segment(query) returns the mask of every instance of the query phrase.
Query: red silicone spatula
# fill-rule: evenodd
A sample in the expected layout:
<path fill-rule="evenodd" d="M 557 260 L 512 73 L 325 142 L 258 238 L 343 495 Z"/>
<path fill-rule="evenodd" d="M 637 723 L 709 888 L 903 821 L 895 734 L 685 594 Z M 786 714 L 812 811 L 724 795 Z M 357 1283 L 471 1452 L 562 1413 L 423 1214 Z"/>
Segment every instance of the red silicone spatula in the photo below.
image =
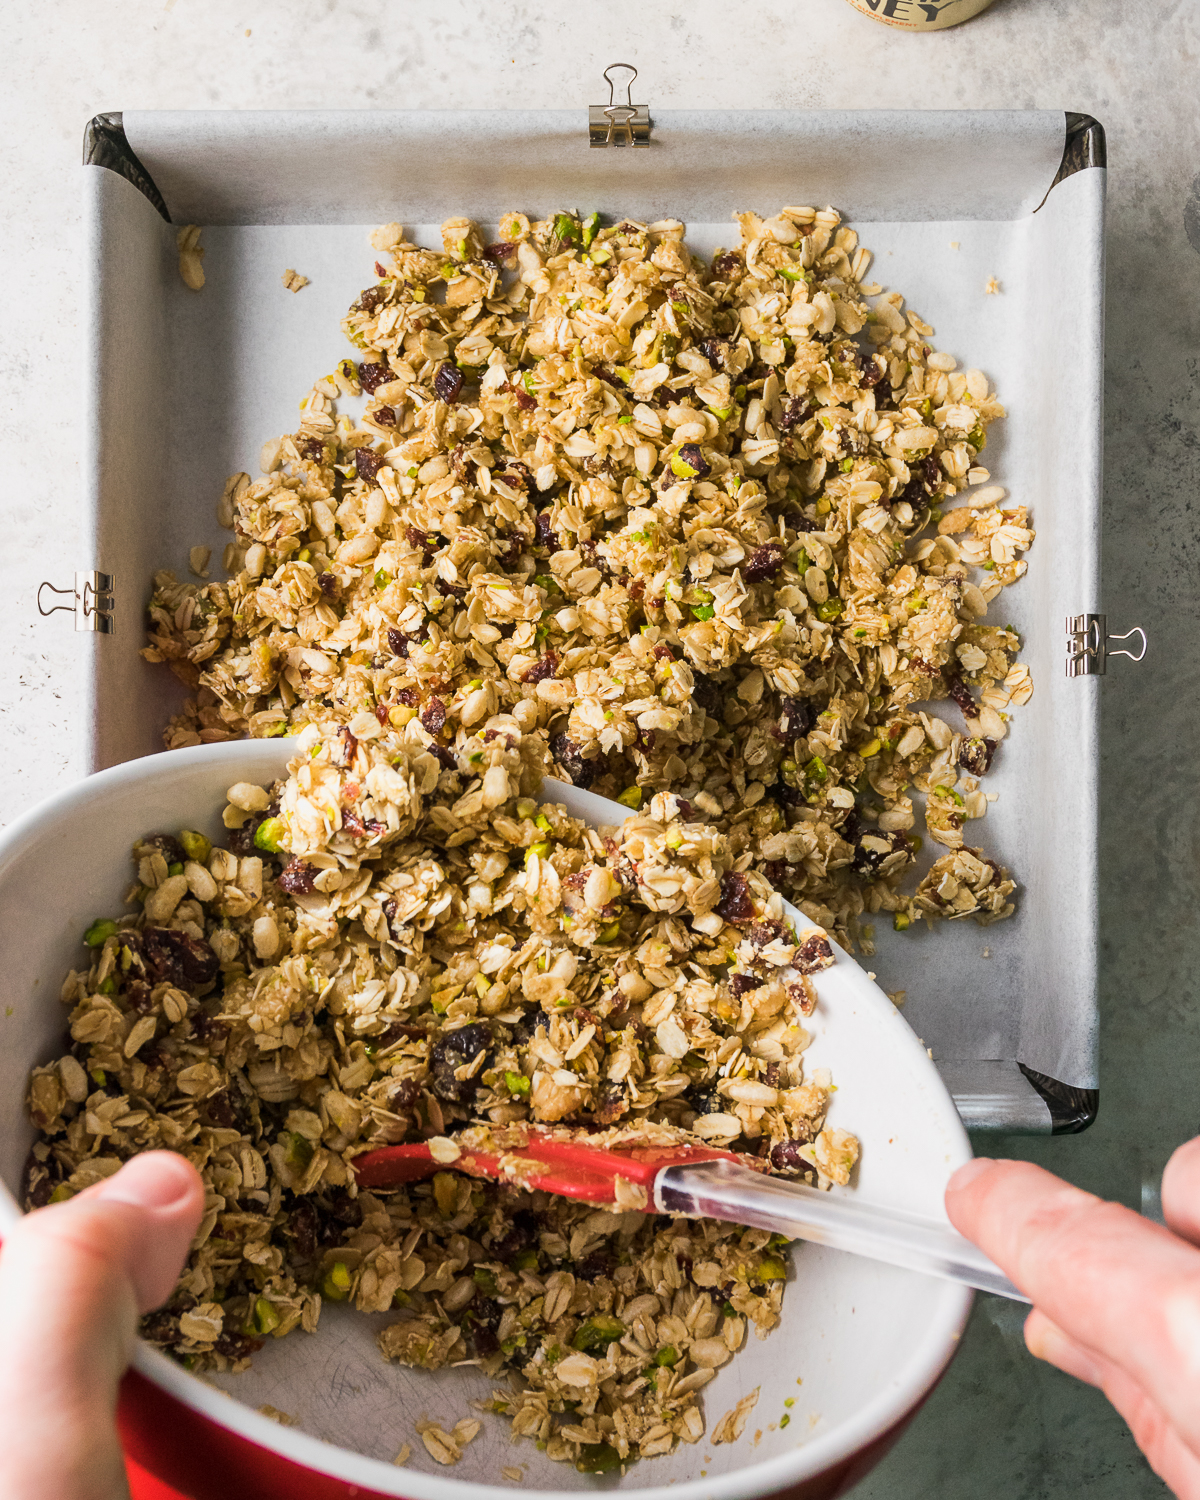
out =
<path fill-rule="evenodd" d="M 534 1134 L 523 1147 L 494 1153 L 466 1148 L 454 1161 L 438 1161 L 427 1142 L 381 1148 L 356 1157 L 354 1167 L 360 1188 L 386 1188 L 424 1179 L 444 1169 L 549 1192 L 600 1206 L 616 1204 L 618 1177 L 645 1190 L 646 1211 L 704 1217 L 750 1226 L 860 1254 L 876 1260 L 953 1280 L 1019 1301 L 1029 1301 L 991 1260 L 946 1224 L 769 1176 L 733 1153 L 699 1146 L 598 1148 L 582 1142 Z"/>

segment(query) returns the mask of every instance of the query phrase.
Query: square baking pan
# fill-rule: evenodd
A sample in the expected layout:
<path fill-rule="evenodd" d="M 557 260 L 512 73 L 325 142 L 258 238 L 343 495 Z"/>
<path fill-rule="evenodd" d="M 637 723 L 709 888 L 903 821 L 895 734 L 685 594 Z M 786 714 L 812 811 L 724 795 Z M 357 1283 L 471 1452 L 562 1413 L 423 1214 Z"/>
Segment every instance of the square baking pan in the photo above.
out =
<path fill-rule="evenodd" d="M 86 659 L 88 759 L 93 769 L 152 752 L 183 695 L 165 670 L 142 662 L 143 614 L 155 569 L 187 573 L 189 547 L 225 545 L 214 511 L 227 474 L 256 468 L 263 440 L 294 429 L 298 400 L 347 351 L 338 320 L 374 274 L 369 228 L 398 219 L 413 239 L 438 244 L 441 220 L 462 213 L 491 226 L 510 208 L 537 215 L 564 208 L 686 221 L 693 249 L 738 242 L 732 212 L 802 203 L 837 206 L 875 255 L 871 275 L 934 325 L 933 343 L 990 376 L 1009 415 L 991 430 L 986 463 L 1038 530 L 1027 577 L 996 600 L 993 617 L 1018 628 L 1035 686 L 1031 702 L 1018 711 L 986 788 L 999 797 L 967 839 L 1007 865 L 1020 884 L 1017 915 L 985 929 L 968 920 L 900 934 L 880 930 L 870 964 L 889 991 L 906 991 L 906 1016 L 931 1050 L 970 1128 L 1041 1132 L 1082 1130 L 1097 1114 L 1097 722 L 1105 641 L 1098 575 L 1102 419 L 1104 136 L 1095 120 L 1056 112 L 649 112 L 637 148 L 589 149 L 588 114 L 573 112 L 165 112 L 99 116 L 86 132 L 84 183 L 87 283 L 84 508 L 89 555 L 60 559 L 59 585 L 76 569 L 75 620 Z M 173 225 L 204 225 L 206 286 L 196 295 L 181 282 Z M 297 296 L 282 287 L 285 267 L 311 278 Z"/>

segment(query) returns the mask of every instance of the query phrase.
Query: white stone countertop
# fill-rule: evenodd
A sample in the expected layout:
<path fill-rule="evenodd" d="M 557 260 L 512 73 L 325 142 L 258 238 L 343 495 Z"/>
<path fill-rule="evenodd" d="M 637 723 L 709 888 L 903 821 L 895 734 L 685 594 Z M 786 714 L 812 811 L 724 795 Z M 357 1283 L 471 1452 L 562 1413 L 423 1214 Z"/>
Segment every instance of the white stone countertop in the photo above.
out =
<path fill-rule="evenodd" d="M 37 583 L 67 579 L 79 556 L 80 164 L 84 124 L 98 111 L 167 108 L 579 108 L 601 98 L 600 73 L 614 58 L 633 60 L 652 108 L 1053 108 L 1092 113 L 1107 130 L 1109 181 L 1107 412 L 1104 597 L 1111 628 L 1145 625 L 1152 651 L 1141 669 L 1115 662 L 1104 691 L 1101 799 L 1104 979 L 1101 1120 L 1083 1137 L 983 1144 L 1040 1161 L 1088 1187 L 1140 1207 L 1172 1147 L 1200 1127 L 1194 1089 L 1200 1045 L 1193 977 L 1200 969 L 1196 687 L 1200 553 L 1200 151 L 1196 130 L 1200 0 L 999 0 L 981 18 L 937 35 L 906 35 L 861 16 L 842 0 L 616 0 L 405 3 L 395 0 L 58 0 L 39 6 L 0 4 L 7 104 L 0 160 L 5 209 L 0 227 L 0 462 L 8 540 L 3 554 L 9 644 L 0 661 L 0 732 L 11 753 L 0 808 L 2 822 L 79 775 L 77 651 L 69 617 L 38 618 Z M 1033 1362 L 1022 1349 L 1018 1311 L 981 1298 L 961 1357 L 893 1456 L 854 1492 L 859 1500 L 982 1500 L 1088 1496 L 1090 1500 L 1135 1500 L 1164 1492 L 1100 1396 Z"/>

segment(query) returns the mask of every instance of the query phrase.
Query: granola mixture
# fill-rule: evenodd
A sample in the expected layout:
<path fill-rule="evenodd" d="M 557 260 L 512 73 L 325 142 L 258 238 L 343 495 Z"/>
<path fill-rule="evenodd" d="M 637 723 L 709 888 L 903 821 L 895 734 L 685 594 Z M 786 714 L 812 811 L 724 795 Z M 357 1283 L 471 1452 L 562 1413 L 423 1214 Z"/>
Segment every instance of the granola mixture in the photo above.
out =
<path fill-rule="evenodd" d="M 385 1358 L 425 1370 L 467 1362 L 502 1380 L 487 1403 L 550 1455 L 598 1472 L 699 1439 L 705 1430 L 698 1395 L 753 1330 L 761 1337 L 777 1324 L 787 1269 L 784 1245 L 762 1231 L 647 1214 L 644 1190 L 628 1182 L 612 1211 L 440 1170 L 431 1180 L 391 1192 L 357 1190 L 352 1158 L 381 1144 L 428 1139 L 437 1161 L 451 1163 L 465 1144 L 500 1150 L 523 1143 L 530 1127 L 588 1134 L 593 1143 L 706 1141 L 741 1151 L 764 1169 L 825 1185 L 848 1182 L 858 1141 L 825 1123 L 831 1079 L 803 1065 L 815 973 L 834 960 L 824 932 L 789 924 L 780 898 L 718 828 L 693 820 L 687 803 L 664 791 L 619 827 L 598 831 L 539 801 L 543 741 L 509 712 L 491 712 L 470 774 L 445 767 L 414 718 L 398 728 L 360 710 L 347 725 L 307 726 L 285 780 L 272 789 L 239 782 L 228 790 L 225 849 L 192 830 L 147 835 L 133 849 L 136 873 L 123 916 L 97 919 L 85 936 L 90 959 L 64 982 L 70 1050 L 32 1074 L 28 1107 L 40 1134 L 28 1164 L 28 1206 L 69 1198 L 142 1150 L 164 1147 L 186 1154 L 206 1178 L 206 1216 L 173 1300 L 143 1321 L 143 1336 L 198 1369 L 240 1369 L 266 1338 L 316 1328 L 325 1299 L 399 1315 L 378 1337 Z M 437 1462 L 454 1463 L 479 1426 L 466 1417 L 450 1430 L 424 1423 L 417 1434 Z"/>
<path fill-rule="evenodd" d="M 871 255 L 835 211 L 792 206 L 769 219 L 739 213 L 740 244 L 705 263 L 687 250 L 682 223 L 506 215 L 492 245 L 467 218 L 445 223 L 442 249 L 418 248 L 395 223 L 374 231 L 377 279 L 350 308 L 342 326 L 359 353 L 311 387 L 297 431 L 265 444 L 261 479 L 232 475 L 218 509 L 235 534 L 225 553 L 229 581 L 197 584 L 156 576 L 148 660 L 167 662 L 196 694 L 166 734 L 167 747 L 279 732 L 331 714 L 345 723 L 366 711 L 400 728 L 415 717 L 429 749 L 465 774 L 485 719 L 507 712 L 571 781 L 636 804 L 662 790 L 681 796 L 815 920 L 871 952 L 863 915 L 1001 918 L 1012 912 L 1013 881 L 978 849 L 964 850 L 965 824 L 988 810 L 980 783 L 1007 731 L 1008 710 L 1033 693 L 1014 630 L 985 620 L 990 602 L 1024 573 L 1033 530 L 979 461 L 990 424 L 1004 413 L 984 375 L 931 346 L 932 329 L 894 293 L 864 281 Z M 899 886 L 919 849 L 913 791 L 925 799 L 925 830 L 948 851 L 914 895 Z M 354 419 L 334 403 L 366 394 L 366 412 Z"/>

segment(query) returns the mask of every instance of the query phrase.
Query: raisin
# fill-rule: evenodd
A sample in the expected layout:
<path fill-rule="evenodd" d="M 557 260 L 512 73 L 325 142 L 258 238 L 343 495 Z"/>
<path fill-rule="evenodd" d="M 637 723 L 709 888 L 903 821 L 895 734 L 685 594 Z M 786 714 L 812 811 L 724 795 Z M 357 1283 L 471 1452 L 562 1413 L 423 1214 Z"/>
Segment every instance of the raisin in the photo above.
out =
<path fill-rule="evenodd" d="M 223 1334 L 215 1341 L 214 1351 L 232 1360 L 240 1360 L 260 1351 L 263 1347 L 263 1340 L 250 1337 L 235 1333 L 228 1332 Z"/>
<path fill-rule="evenodd" d="M 695 703 L 708 714 L 716 716 L 720 709 L 723 699 L 722 689 L 715 679 L 702 673 L 694 673 L 692 697 Z"/>
<path fill-rule="evenodd" d="M 549 750 L 554 760 L 575 786 L 586 789 L 591 786 L 600 770 L 599 759 L 585 760 L 581 753 L 581 747 L 563 731 L 550 737 Z"/>
<path fill-rule="evenodd" d="M 389 627 L 387 631 L 387 642 L 394 656 L 407 659 L 408 655 L 409 638 L 397 628 Z"/>
<path fill-rule="evenodd" d="M 219 970 L 219 962 L 213 949 L 204 939 L 194 938 L 185 932 L 153 927 L 143 929 L 141 935 L 143 956 L 149 971 L 158 983 L 164 980 L 180 987 L 205 985 L 215 978 Z"/>
<path fill-rule="evenodd" d="M 998 743 L 993 739 L 972 737 L 964 740 L 959 751 L 958 765 L 972 775 L 980 778 L 988 772 Z"/>
<path fill-rule="evenodd" d="M 834 961 L 831 945 L 825 935 L 817 933 L 806 938 L 799 946 L 793 960 L 794 967 L 802 974 L 810 974 L 830 967 Z"/>
<path fill-rule="evenodd" d="M 124 996 L 131 1009 L 139 1014 L 147 1014 L 153 1007 L 152 988 L 145 980 L 132 978 L 124 986 Z"/>
<path fill-rule="evenodd" d="M 237 1117 L 228 1089 L 222 1089 L 207 1098 L 201 1106 L 201 1116 L 207 1125 L 222 1128 L 233 1128 Z"/>
<path fill-rule="evenodd" d="M 316 867 L 299 858 L 292 858 L 285 866 L 278 878 L 278 886 L 284 891 L 294 895 L 311 893 L 314 889 L 315 878 L 318 872 Z"/>
<path fill-rule="evenodd" d="M 435 744 L 428 747 L 431 752 L 439 762 L 444 769 L 457 772 L 458 766 L 457 758 L 453 751 L 443 746 Z"/>
<path fill-rule="evenodd" d="M 299 443 L 298 448 L 301 458 L 320 465 L 324 458 L 324 446 L 318 438 L 306 438 Z"/>
<path fill-rule="evenodd" d="M 191 1022 L 193 1035 L 196 1040 L 208 1048 L 210 1052 L 220 1050 L 228 1038 L 229 1026 L 207 1012 L 201 1010 L 193 1017 Z"/>
<path fill-rule="evenodd" d="M 384 463 L 384 455 L 368 447 L 363 447 L 355 450 L 355 463 L 356 473 L 359 478 L 369 481 L 374 479 Z"/>
<path fill-rule="evenodd" d="M 602 1277 L 610 1277 L 616 1266 L 616 1260 L 612 1251 L 606 1248 L 600 1248 L 592 1251 L 575 1265 L 575 1277 L 586 1282 L 593 1282 Z"/>
<path fill-rule="evenodd" d="M 432 1044 L 429 1055 L 432 1091 L 441 1099 L 452 1102 L 468 1101 L 474 1098 L 480 1087 L 480 1074 L 487 1066 L 492 1053 L 493 1040 L 491 1032 L 485 1024 L 474 1022 L 453 1031 L 441 1034 Z M 471 1078 L 461 1080 L 455 1077 L 456 1070 L 471 1062 L 481 1051 L 485 1054 L 482 1065 Z"/>
<path fill-rule="evenodd" d="M 812 416 L 813 408 L 806 398 L 798 396 L 786 398 L 782 403 L 777 425 L 781 432 L 789 432 Z"/>
<path fill-rule="evenodd" d="M 175 837 L 165 834 L 156 834 L 139 841 L 139 850 L 149 851 L 154 850 L 161 853 L 167 864 L 186 862 L 187 856 L 182 846 Z"/>
<path fill-rule="evenodd" d="M 369 314 L 373 313 L 387 299 L 387 289 L 381 286 L 375 286 L 366 289 L 361 292 L 358 302 L 359 309 Z"/>
<path fill-rule="evenodd" d="M 163 1308 L 149 1314 L 142 1319 L 139 1328 L 140 1336 L 147 1342 L 160 1347 L 172 1347 L 182 1339 L 179 1319 Z"/>
<path fill-rule="evenodd" d="M 358 368 L 359 383 L 368 394 L 373 394 L 381 386 L 392 381 L 395 377 L 389 366 L 379 362 L 362 362 Z"/>
<path fill-rule="evenodd" d="M 508 389 L 514 396 L 519 409 L 527 411 L 537 409 L 537 399 L 521 385 L 509 383 Z"/>
<path fill-rule="evenodd" d="M 335 1222 L 353 1228 L 360 1226 L 363 1218 L 363 1211 L 361 1203 L 344 1189 L 335 1189 L 330 1195 L 328 1214 Z"/>
<path fill-rule="evenodd" d="M 535 684 L 555 676 L 559 662 L 559 658 L 556 652 L 550 650 L 541 655 L 536 662 L 527 668 L 521 675 L 521 682 Z"/>
<path fill-rule="evenodd" d="M 307 1198 L 300 1198 L 286 1220 L 283 1233 L 294 1241 L 298 1257 L 305 1261 L 313 1259 L 316 1251 L 319 1220 L 315 1205 Z"/>
<path fill-rule="evenodd" d="M 739 973 L 731 976 L 730 983 L 731 992 L 735 998 L 740 998 L 741 995 L 763 986 L 764 980 L 752 974 Z"/>
<path fill-rule="evenodd" d="M 920 466 L 922 477 L 926 485 L 931 492 L 941 484 L 944 476 L 940 461 L 936 453 L 931 453 L 922 461 Z"/>
<path fill-rule="evenodd" d="M 614 1082 L 609 1082 L 604 1085 L 599 1102 L 594 1112 L 597 1122 L 603 1125 L 612 1125 L 626 1113 L 628 1108 L 628 1101 L 624 1085 Z"/>
<path fill-rule="evenodd" d="M 450 406 L 456 403 L 463 387 L 463 373 L 452 364 L 444 361 L 439 368 L 433 382 L 434 393 Z"/>
<path fill-rule="evenodd" d="M 783 544 L 776 542 L 765 544 L 754 549 L 747 560 L 743 570 L 744 580 L 749 583 L 755 583 L 773 578 L 783 565 L 786 554 Z"/>
<path fill-rule="evenodd" d="M 318 575 L 317 582 L 323 596 L 329 600 L 337 600 L 341 593 L 341 585 L 336 575 L 327 571 Z"/>
<path fill-rule="evenodd" d="M 387 1095 L 387 1108 L 396 1113 L 409 1113 L 414 1109 L 420 1097 L 420 1086 L 412 1079 L 403 1079 L 392 1086 Z"/>
<path fill-rule="evenodd" d="M 728 251 L 714 260 L 713 267 L 714 275 L 722 279 L 726 279 L 740 271 L 744 268 L 744 260 L 740 251 Z"/>
<path fill-rule="evenodd" d="M 548 1019 L 540 1007 L 535 1006 L 525 1012 L 512 1028 L 512 1041 L 516 1047 L 525 1047 L 533 1040 L 540 1026 L 548 1029 Z"/>
<path fill-rule="evenodd" d="M 447 716 L 447 708 L 445 702 L 438 697 L 434 696 L 425 704 L 420 713 L 420 721 L 426 731 L 432 735 L 438 734 L 444 726 Z"/>
<path fill-rule="evenodd" d="M 484 247 L 483 256 L 495 264 L 511 267 L 516 262 L 518 247 L 518 241 L 503 241 L 490 244 Z"/>
<path fill-rule="evenodd" d="M 749 892 L 749 882 L 744 874 L 734 871 L 729 871 L 721 876 L 721 898 L 716 907 L 717 912 L 726 922 L 739 922 L 751 920 L 753 914 L 753 906 Z"/>
<path fill-rule="evenodd" d="M 723 370 L 727 346 L 724 341 L 717 338 L 709 338 L 700 342 L 698 346 L 699 350 L 718 371 Z"/>
<path fill-rule="evenodd" d="M 785 929 L 782 922 L 775 921 L 755 922 L 750 930 L 749 937 L 752 944 L 757 948 L 763 948 L 784 935 Z"/>
<path fill-rule="evenodd" d="M 539 1221 L 534 1213 L 525 1209 L 518 1209 L 513 1213 L 511 1223 L 507 1233 L 498 1241 L 493 1244 L 489 1253 L 491 1258 L 505 1262 L 510 1261 L 537 1243 Z"/>
<path fill-rule="evenodd" d="M 685 1101 L 696 1114 L 703 1115 L 725 1113 L 728 1107 L 727 1102 L 714 1087 L 688 1089 L 684 1096 Z"/>
<path fill-rule="evenodd" d="M 789 868 L 785 860 L 768 860 L 763 863 L 762 871 L 763 875 L 772 886 L 778 889 L 789 876 Z"/>
<path fill-rule="evenodd" d="M 395 427 L 397 420 L 396 412 L 393 407 L 385 405 L 376 409 L 372 415 L 376 424 L 385 427 Z"/>
<path fill-rule="evenodd" d="M 800 697 L 784 696 L 781 701 L 780 728 L 786 738 L 790 740 L 806 736 L 816 723 L 816 714 L 811 701 Z"/>
<path fill-rule="evenodd" d="M 960 709 L 966 719 L 970 720 L 978 717 L 978 708 L 969 690 L 958 672 L 948 674 L 946 680 L 950 695 Z"/>

